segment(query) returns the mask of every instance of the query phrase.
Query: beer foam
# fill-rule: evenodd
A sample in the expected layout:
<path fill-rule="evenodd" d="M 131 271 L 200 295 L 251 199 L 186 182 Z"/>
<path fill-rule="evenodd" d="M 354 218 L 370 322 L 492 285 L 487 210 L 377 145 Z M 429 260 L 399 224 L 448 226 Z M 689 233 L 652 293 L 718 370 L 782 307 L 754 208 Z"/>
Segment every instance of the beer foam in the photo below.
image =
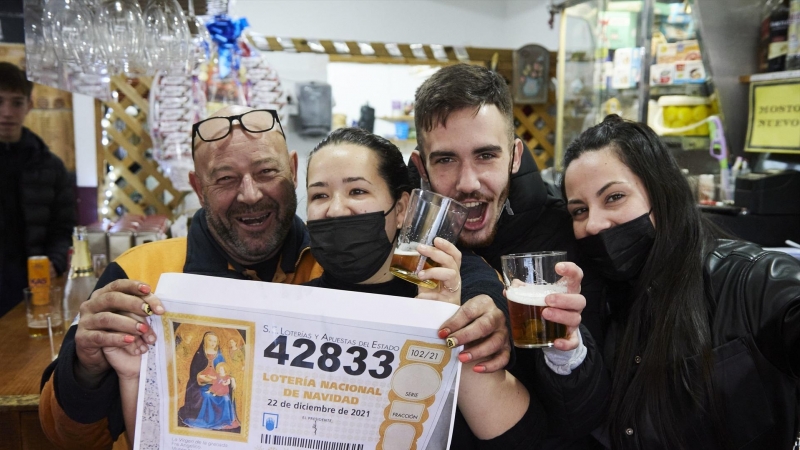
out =
<path fill-rule="evenodd" d="M 420 255 L 417 251 L 413 250 L 404 250 L 396 249 L 393 254 L 397 256 L 420 256 Z"/>
<path fill-rule="evenodd" d="M 561 285 L 552 284 L 548 285 L 527 285 L 520 287 L 506 288 L 506 297 L 511 301 L 522 304 L 533 306 L 547 306 L 545 302 L 545 297 L 550 294 L 557 293 L 567 293 L 567 287 Z"/>

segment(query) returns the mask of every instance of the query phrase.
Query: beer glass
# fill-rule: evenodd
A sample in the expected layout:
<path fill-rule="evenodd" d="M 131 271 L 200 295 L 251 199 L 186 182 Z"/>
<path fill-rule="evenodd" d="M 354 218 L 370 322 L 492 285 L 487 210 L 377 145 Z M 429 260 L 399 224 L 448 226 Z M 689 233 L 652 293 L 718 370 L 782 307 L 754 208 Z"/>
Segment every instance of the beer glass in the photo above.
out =
<path fill-rule="evenodd" d="M 408 211 L 398 237 L 391 264 L 390 271 L 396 276 L 405 280 L 427 288 L 434 289 L 438 287 L 438 282 L 431 280 L 420 280 L 417 275 L 422 270 L 439 265 L 419 254 L 416 248 L 419 244 L 433 246 L 433 241 L 437 236 L 455 244 L 468 215 L 467 208 L 460 203 L 450 198 L 426 190 L 414 189 L 411 194 Z"/>
<path fill-rule="evenodd" d="M 566 281 L 560 282 L 560 277 L 555 271 L 555 267 L 558 262 L 566 261 L 566 252 L 554 251 L 506 255 L 501 257 L 503 278 L 506 289 L 513 342 L 516 347 L 527 348 L 552 347 L 554 339 L 566 337 L 566 326 L 545 320 L 541 314 L 546 305 L 545 297 L 551 293 L 567 293 Z"/>
<path fill-rule="evenodd" d="M 51 286 L 43 289 L 37 288 L 26 288 L 23 290 L 26 309 L 26 314 L 29 337 L 45 337 L 49 335 L 48 324 L 48 317 L 50 320 L 50 325 L 53 334 L 59 334 L 63 331 L 62 322 L 62 301 L 63 295 L 61 286 Z"/>

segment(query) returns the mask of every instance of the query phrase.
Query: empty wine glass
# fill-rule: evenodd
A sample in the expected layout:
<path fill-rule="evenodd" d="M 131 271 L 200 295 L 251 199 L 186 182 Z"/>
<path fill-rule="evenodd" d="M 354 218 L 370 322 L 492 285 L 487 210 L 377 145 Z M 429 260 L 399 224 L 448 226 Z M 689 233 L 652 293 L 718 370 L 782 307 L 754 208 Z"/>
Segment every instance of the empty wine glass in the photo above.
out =
<path fill-rule="evenodd" d="M 132 78 L 143 74 L 146 67 L 143 46 L 144 27 L 141 9 L 136 0 L 102 0 L 96 11 L 97 31 L 98 43 L 102 43 L 110 68 L 109 73 L 123 73 Z"/>
<path fill-rule="evenodd" d="M 51 46 L 48 42 L 48 34 L 44 31 L 45 17 L 44 4 L 37 2 L 31 2 L 25 9 L 24 23 L 25 29 L 26 67 L 29 79 L 34 80 L 42 84 L 52 85 L 57 81 L 48 77 L 56 73 L 56 58 Z"/>
<path fill-rule="evenodd" d="M 59 62 L 65 65 L 76 65 L 83 69 L 88 70 L 93 66 L 96 53 L 96 43 L 94 37 L 92 12 L 82 0 L 50 0 L 45 7 L 45 12 L 47 32 Z"/>
<path fill-rule="evenodd" d="M 144 23 L 146 31 L 145 44 L 145 50 L 148 57 L 148 65 L 152 72 L 164 71 L 170 74 L 184 74 L 188 72 L 191 49 L 190 34 L 185 15 L 176 0 L 149 0 L 144 12 Z"/>

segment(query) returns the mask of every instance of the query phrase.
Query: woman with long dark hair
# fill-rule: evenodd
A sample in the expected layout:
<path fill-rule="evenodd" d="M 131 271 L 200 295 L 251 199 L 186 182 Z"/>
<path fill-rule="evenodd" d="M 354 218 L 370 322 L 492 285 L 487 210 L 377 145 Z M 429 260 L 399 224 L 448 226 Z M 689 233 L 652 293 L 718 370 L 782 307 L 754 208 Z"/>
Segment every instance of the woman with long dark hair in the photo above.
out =
<path fill-rule="evenodd" d="M 695 199 L 672 154 L 648 126 L 608 116 L 602 123 L 585 131 L 565 152 L 563 191 L 585 263 L 598 268 L 608 283 L 609 314 L 604 359 L 613 376 L 607 439 L 613 448 L 675 449 L 720 449 L 727 448 L 790 449 L 797 429 L 798 377 L 800 373 L 800 263 L 784 253 L 768 252 L 751 243 L 729 239 L 697 210 Z"/>

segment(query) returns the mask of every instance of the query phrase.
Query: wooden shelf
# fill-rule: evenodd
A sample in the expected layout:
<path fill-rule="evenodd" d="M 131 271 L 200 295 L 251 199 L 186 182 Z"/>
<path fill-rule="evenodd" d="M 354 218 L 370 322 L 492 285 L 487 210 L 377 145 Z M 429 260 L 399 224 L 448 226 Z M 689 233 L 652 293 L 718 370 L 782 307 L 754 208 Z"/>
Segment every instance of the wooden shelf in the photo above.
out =
<path fill-rule="evenodd" d="M 390 122 L 409 122 L 413 124 L 414 122 L 414 116 L 404 115 L 402 116 L 396 116 L 392 117 L 384 116 L 378 117 L 378 119 Z"/>
<path fill-rule="evenodd" d="M 800 78 L 800 70 L 790 70 L 792 71 L 787 71 L 766 73 L 749 75 L 743 75 L 739 77 L 740 83 L 747 83 L 757 81 L 788 80 L 786 79 Z"/>
<path fill-rule="evenodd" d="M 672 85 L 654 85 L 650 86 L 650 96 L 653 98 L 668 95 L 678 95 L 693 96 L 706 97 L 710 96 L 713 91 L 708 81 L 701 83 L 692 83 Z"/>
<path fill-rule="evenodd" d="M 668 136 L 660 136 L 661 140 L 669 147 L 687 151 L 708 150 L 710 146 L 710 138 L 706 136 L 685 136 L 681 135 L 675 136 L 670 135 Z"/>

